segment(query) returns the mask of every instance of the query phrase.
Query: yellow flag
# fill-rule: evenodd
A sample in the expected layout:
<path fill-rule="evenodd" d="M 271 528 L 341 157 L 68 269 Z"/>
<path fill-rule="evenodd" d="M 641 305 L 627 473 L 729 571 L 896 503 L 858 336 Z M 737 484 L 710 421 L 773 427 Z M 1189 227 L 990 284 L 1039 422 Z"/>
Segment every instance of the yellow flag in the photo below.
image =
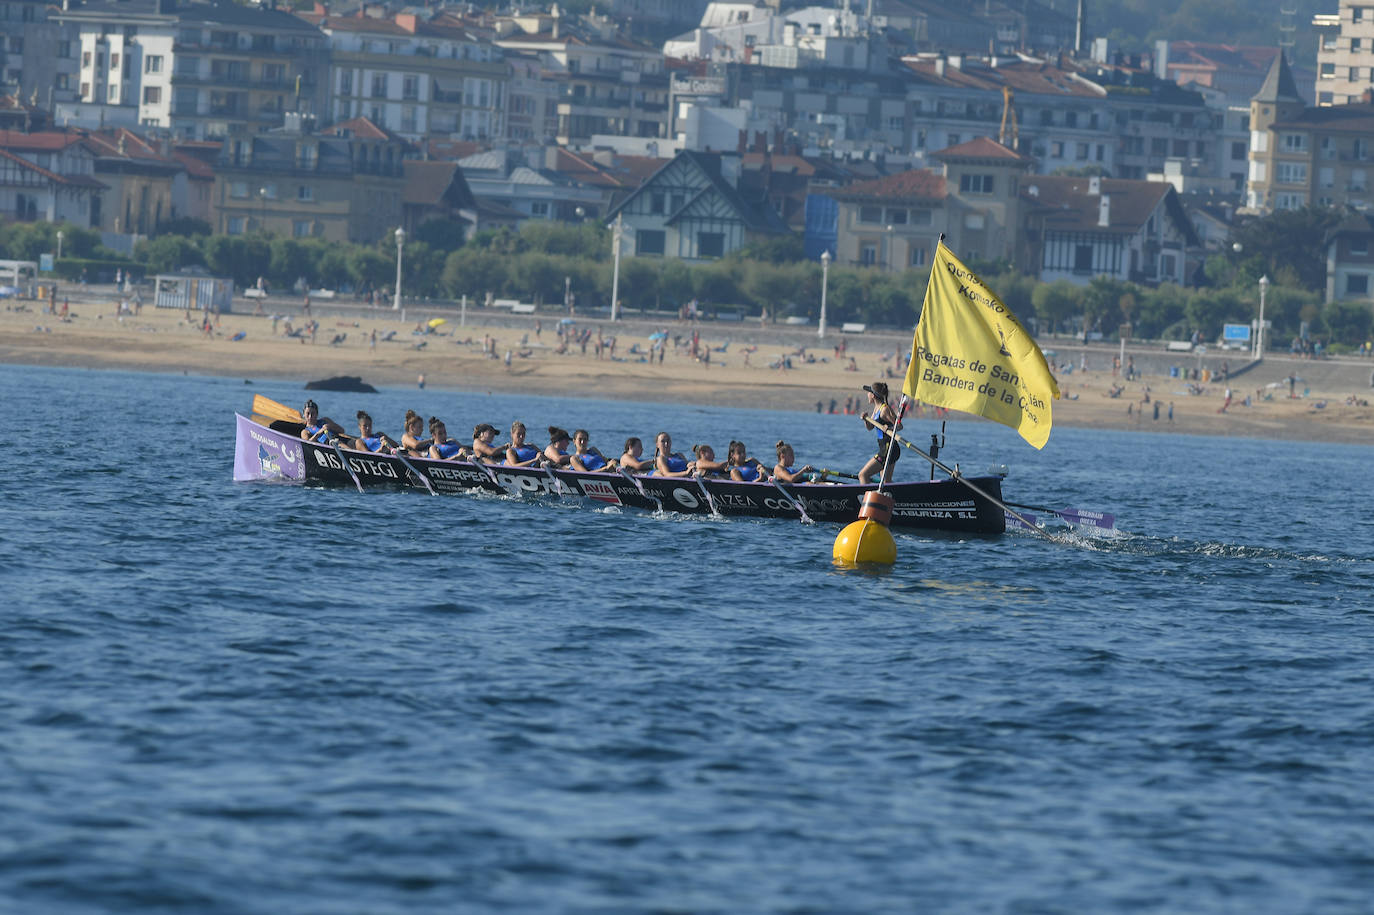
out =
<path fill-rule="evenodd" d="M 941 242 L 937 247 L 919 323 L 915 332 L 911 359 L 903 389 L 909 397 L 933 405 L 976 414 L 1016 429 L 1026 441 L 1039 449 L 1047 443 L 1051 429 L 1051 400 L 1061 396 L 1041 350 L 1002 301 Z"/>

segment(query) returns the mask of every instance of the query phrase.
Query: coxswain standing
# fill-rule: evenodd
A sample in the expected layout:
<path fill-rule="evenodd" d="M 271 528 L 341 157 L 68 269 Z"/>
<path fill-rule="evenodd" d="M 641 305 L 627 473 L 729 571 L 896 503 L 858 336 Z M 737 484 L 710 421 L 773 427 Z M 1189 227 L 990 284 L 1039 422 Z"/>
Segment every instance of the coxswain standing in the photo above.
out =
<path fill-rule="evenodd" d="M 891 482 L 900 452 L 896 448 L 896 442 L 891 433 L 901 429 L 902 424 L 895 410 L 888 402 L 888 385 L 882 381 L 863 387 L 872 410 L 864 413 L 862 418 L 865 427 L 873 432 L 878 441 L 877 451 L 859 472 L 859 483 L 864 484 L 870 483 L 878 473 L 883 472 L 883 483 Z"/>

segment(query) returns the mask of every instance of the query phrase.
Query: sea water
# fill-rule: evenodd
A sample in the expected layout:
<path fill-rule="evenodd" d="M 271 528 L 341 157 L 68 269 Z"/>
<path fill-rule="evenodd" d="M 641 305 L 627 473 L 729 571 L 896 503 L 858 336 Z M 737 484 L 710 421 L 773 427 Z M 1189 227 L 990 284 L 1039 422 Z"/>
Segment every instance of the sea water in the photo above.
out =
<path fill-rule="evenodd" d="M 834 526 L 661 515 L 581 504 L 232 483 L 233 417 L 257 391 L 298 406 L 297 384 L 3 366 L 0 387 L 9 458 L 0 482 L 0 583 L 7 597 L 0 635 L 0 911 L 20 913 L 813 912 L 1369 912 L 1374 894 L 1374 659 L 1369 447 L 1057 428 L 1041 453 L 999 425 L 951 422 L 945 457 L 971 472 L 1006 463 L 1009 500 L 1114 512 L 1114 536 L 964 538 L 899 531 L 895 568 L 845 572 L 830 565 Z M 668 429 L 677 448 L 740 437 L 761 458 L 786 437 L 802 462 L 855 470 L 873 449 L 857 417 L 426 389 L 315 398 L 346 427 L 361 406 L 394 436 L 405 408 L 442 417 L 459 438 L 474 424 L 586 427 L 604 452 Z M 898 478 L 927 475 L 925 462 L 907 453 Z M 925 445 L 936 423 L 910 420 L 907 433 Z"/>

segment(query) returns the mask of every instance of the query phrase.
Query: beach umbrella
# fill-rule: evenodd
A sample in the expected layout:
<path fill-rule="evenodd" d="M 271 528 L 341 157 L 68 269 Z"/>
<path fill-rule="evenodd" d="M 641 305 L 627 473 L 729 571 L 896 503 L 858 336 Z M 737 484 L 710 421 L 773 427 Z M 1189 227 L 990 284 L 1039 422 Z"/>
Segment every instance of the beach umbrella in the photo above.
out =
<path fill-rule="evenodd" d="M 428 322 L 428 326 L 432 329 L 447 323 L 447 320 L 443 318 L 433 318 Z"/>
<path fill-rule="evenodd" d="M 559 325 L 571 325 L 576 323 L 575 319 L 569 318 L 564 318 L 559 321 Z"/>
<path fill-rule="evenodd" d="M 665 332 L 660 331 L 650 334 L 648 338 L 651 341 L 666 340 L 669 335 Z"/>

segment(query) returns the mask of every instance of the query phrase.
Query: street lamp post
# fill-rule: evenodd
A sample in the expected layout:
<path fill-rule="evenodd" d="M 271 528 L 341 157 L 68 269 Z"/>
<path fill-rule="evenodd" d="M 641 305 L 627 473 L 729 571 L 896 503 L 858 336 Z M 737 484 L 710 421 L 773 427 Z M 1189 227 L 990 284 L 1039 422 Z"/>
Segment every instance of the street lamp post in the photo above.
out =
<path fill-rule="evenodd" d="M 402 252 L 405 235 L 403 228 L 398 227 L 395 231 L 395 236 L 397 251 L 396 279 L 395 284 L 394 295 L 393 310 L 400 311 L 401 301 L 402 269 Z"/>
<path fill-rule="evenodd" d="M 887 253 L 886 255 L 887 263 L 887 272 L 894 272 L 895 268 L 893 261 L 893 236 L 894 226 L 890 224 L 886 226 Z"/>
<path fill-rule="evenodd" d="M 259 188 L 260 206 L 260 230 L 266 232 L 267 188 L 264 186 Z"/>
<path fill-rule="evenodd" d="M 822 284 L 818 330 L 818 337 L 824 339 L 826 331 L 826 301 L 828 281 L 828 269 L 831 256 L 827 248 L 821 253 L 822 273 Z"/>
<path fill-rule="evenodd" d="M 623 213 L 618 213 L 613 228 L 613 282 L 610 321 L 615 322 L 618 316 L 618 292 L 621 245 L 623 234 Z"/>
<path fill-rule="evenodd" d="M 63 230 L 56 230 L 56 236 L 57 248 L 56 257 L 60 260 L 62 256 L 62 247 L 64 236 Z"/>
<path fill-rule="evenodd" d="M 1259 318 L 1257 327 L 1255 356 L 1256 360 L 1262 360 L 1264 351 L 1263 340 L 1265 325 L 1264 313 L 1266 292 L 1270 282 L 1266 274 L 1259 279 Z"/>

